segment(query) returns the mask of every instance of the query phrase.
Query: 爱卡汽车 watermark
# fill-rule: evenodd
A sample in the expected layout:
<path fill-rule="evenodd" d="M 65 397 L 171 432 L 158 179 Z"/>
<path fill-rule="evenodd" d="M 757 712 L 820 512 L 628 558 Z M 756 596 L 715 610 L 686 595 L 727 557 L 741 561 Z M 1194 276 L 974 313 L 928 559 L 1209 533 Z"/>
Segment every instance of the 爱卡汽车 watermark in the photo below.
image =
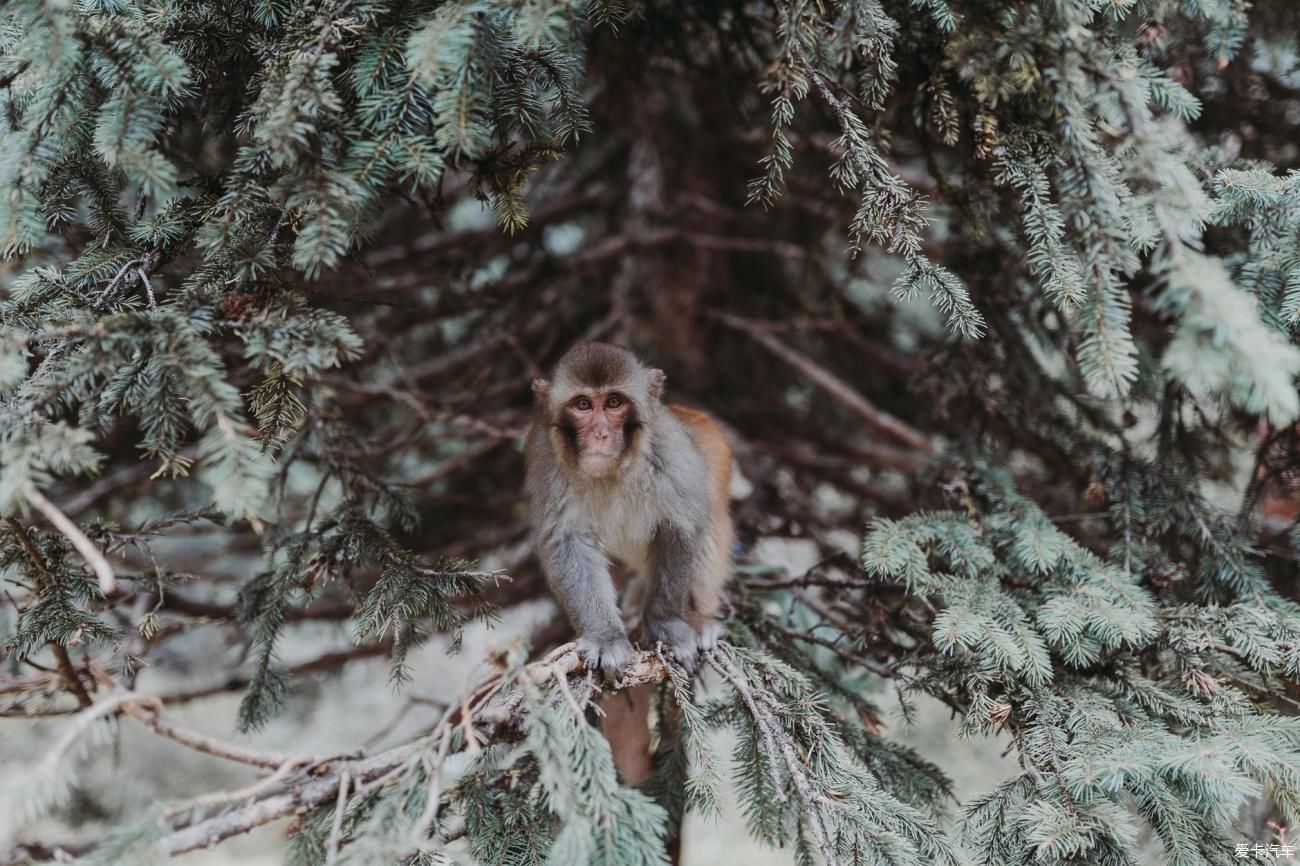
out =
<path fill-rule="evenodd" d="M 1237 859 L 1271 861 L 1277 861 L 1291 859 L 1297 859 L 1300 852 L 1297 845 L 1284 843 L 1237 843 L 1235 847 L 1235 855 Z"/>

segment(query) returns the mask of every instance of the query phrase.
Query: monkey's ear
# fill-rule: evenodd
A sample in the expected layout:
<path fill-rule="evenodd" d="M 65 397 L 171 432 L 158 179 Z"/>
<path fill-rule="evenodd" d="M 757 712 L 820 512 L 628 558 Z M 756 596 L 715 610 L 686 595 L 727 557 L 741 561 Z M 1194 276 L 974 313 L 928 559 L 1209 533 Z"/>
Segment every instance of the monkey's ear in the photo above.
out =
<path fill-rule="evenodd" d="M 550 383 L 548 380 L 541 378 L 536 378 L 532 380 L 531 385 L 532 390 L 535 394 L 544 395 L 550 390 Z"/>
<path fill-rule="evenodd" d="M 651 399 L 657 401 L 662 399 L 666 377 L 663 371 L 658 369 L 652 369 L 649 374 L 649 391 Z"/>

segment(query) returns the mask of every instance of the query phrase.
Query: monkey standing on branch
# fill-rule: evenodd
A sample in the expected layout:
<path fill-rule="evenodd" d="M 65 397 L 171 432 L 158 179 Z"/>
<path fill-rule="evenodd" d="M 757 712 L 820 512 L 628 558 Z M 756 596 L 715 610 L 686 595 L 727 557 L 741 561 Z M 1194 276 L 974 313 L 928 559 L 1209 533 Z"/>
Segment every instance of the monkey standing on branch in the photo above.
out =
<path fill-rule="evenodd" d="M 607 678 L 616 678 L 635 655 L 625 630 L 609 568 L 611 556 L 635 570 L 645 585 L 641 610 L 641 630 L 649 647 L 661 642 L 688 671 L 695 668 L 699 652 L 714 647 L 722 630 L 718 614 L 729 570 L 732 529 L 729 507 L 731 451 L 718 425 L 704 413 L 662 402 L 664 374 L 645 365 L 626 349 L 611 344 L 589 343 L 574 347 L 560 359 L 551 381 L 535 379 L 536 411 L 526 444 L 527 482 L 534 535 L 549 587 L 578 632 L 578 648 L 591 666 L 599 666 Z"/>

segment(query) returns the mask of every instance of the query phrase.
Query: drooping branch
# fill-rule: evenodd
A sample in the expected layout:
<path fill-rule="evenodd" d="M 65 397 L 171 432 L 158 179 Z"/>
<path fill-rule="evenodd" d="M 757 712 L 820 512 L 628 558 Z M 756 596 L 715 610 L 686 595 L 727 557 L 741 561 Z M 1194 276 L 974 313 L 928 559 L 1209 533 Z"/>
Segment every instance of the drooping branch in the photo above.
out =
<path fill-rule="evenodd" d="M 450 707 L 440 723 L 425 736 L 372 756 L 355 755 L 338 757 L 288 754 L 236 746 L 173 724 L 165 715 L 157 697 L 120 692 L 92 707 L 76 719 L 65 738 L 67 745 L 56 750 L 60 758 L 92 720 L 120 710 L 160 735 L 209 756 L 273 770 L 270 776 L 239 792 L 216 792 L 166 810 L 175 819 L 169 832 L 156 842 L 159 852 L 175 855 L 211 846 L 275 820 L 338 799 L 344 778 L 354 790 L 407 766 L 429 751 L 439 755 L 454 730 L 473 733 L 465 740 L 478 746 L 519 741 L 526 729 L 522 692 L 502 693 L 511 676 L 524 676 L 539 684 L 550 684 L 558 677 L 567 678 L 568 691 L 582 710 L 591 705 L 605 687 L 588 672 L 573 644 L 565 644 L 518 672 L 502 669 L 475 686 Z M 659 682 L 668 676 L 662 657 L 645 651 L 623 673 L 617 690 Z M 91 840 L 34 849 L 19 846 L 0 862 L 5 865 L 52 859 L 59 849 L 93 850 L 103 840 Z M 207 816 L 208 809 L 242 800 L 246 802 L 219 815 Z"/>
<path fill-rule="evenodd" d="M 825 800 L 813 790 L 806 764 L 797 753 L 797 747 L 761 694 L 756 694 L 725 649 L 721 647 L 708 656 L 712 665 L 740 695 L 762 737 L 773 778 L 774 790 L 780 795 L 784 788 L 774 762 L 780 759 L 792 780 L 809 828 L 827 866 L 838 866 L 840 861 L 823 816 Z"/>

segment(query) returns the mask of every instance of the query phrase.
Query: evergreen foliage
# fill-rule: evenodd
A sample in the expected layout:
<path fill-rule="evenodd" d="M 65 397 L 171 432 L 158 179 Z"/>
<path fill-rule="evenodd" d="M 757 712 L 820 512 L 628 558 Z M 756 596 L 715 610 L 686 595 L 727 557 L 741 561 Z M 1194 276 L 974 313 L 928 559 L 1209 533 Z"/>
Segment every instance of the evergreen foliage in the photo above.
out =
<path fill-rule="evenodd" d="M 0 792 L 0 862 L 148 863 L 296 814 L 285 860 L 294 864 L 651 864 L 667 863 L 688 812 L 717 815 L 731 794 L 750 835 L 806 864 L 1218 865 L 1300 823 L 1300 149 L 1300 12 L 1287 0 L 795 0 L 668 3 L 650 0 L 10 0 L 0 8 L 0 459 L 0 719 L 70 715 L 39 763 Z M 171 706 L 239 690 L 238 729 L 254 735 L 300 699 L 303 678 L 385 656 L 395 690 L 430 640 L 456 651 L 464 627 L 545 595 L 523 528 L 518 444 L 529 418 L 529 380 L 580 339 L 626 341 L 668 371 L 672 398 L 707 406 L 727 424 L 743 479 L 734 505 L 742 542 L 727 637 L 695 681 L 647 648 L 628 672 L 629 685 L 654 686 L 654 773 L 629 786 L 600 727 L 599 688 L 555 627 L 510 644 L 409 741 L 330 756 L 215 738 L 175 723 Z M 36 818 L 85 823 L 78 755 L 113 751 L 126 724 L 262 774 L 252 786 L 134 812 L 106 804 L 114 831 L 32 839 Z M 1012 775 L 957 803 L 948 759 L 902 745 L 886 703 L 907 721 L 926 711 L 921 696 L 952 711 L 965 737 L 1008 749 Z M 352 647 L 289 663 L 308 623 L 345 622 Z M 793 574 L 764 562 L 769 539 L 806 540 L 821 559 Z M 198 671 L 220 684 L 154 693 L 154 674 Z M 240 654 L 204 659 L 194 633 L 219 628 Z"/>

